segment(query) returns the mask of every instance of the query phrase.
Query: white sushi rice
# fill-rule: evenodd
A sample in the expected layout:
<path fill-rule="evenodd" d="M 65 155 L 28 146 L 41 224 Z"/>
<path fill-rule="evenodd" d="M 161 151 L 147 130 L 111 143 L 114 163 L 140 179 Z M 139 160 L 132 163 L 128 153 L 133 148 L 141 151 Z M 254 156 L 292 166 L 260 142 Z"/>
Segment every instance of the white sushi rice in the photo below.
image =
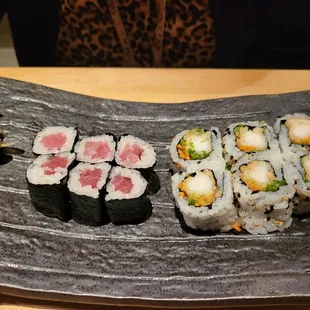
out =
<path fill-rule="evenodd" d="M 121 166 L 126 168 L 139 169 L 144 169 L 149 168 L 154 166 L 156 162 L 156 154 L 154 149 L 151 144 L 139 138 L 129 135 L 125 136 L 123 136 L 117 144 L 117 150 L 115 154 L 115 159 L 117 164 Z M 137 145 L 143 149 L 140 160 L 135 163 L 130 165 L 124 162 L 120 157 L 123 152 L 125 147 L 128 146 L 134 146 L 132 145 Z"/>
<path fill-rule="evenodd" d="M 286 165 L 287 177 L 294 185 L 295 189 L 296 189 L 296 193 L 292 203 L 294 207 L 294 210 L 293 208 L 295 214 L 305 214 L 310 212 L 310 181 L 305 182 L 304 179 L 305 173 L 302 167 L 301 166 L 302 172 L 295 166 L 291 163 L 287 163 Z"/>
<path fill-rule="evenodd" d="M 65 168 L 57 167 L 54 174 L 48 175 L 44 174 L 45 169 L 40 166 L 55 156 L 54 155 L 41 155 L 34 160 L 32 164 L 30 164 L 28 168 L 26 173 L 28 181 L 32 184 L 39 185 L 45 185 L 60 184 L 60 182 L 68 173 L 68 168 L 75 159 L 75 154 L 68 152 L 63 153 L 55 155 L 63 158 L 64 157 L 68 159 L 67 167 Z"/>
<path fill-rule="evenodd" d="M 235 128 L 240 125 L 244 126 L 264 128 L 264 134 L 266 138 L 268 145 L 268 149 L 256 153 L 261 153 L 266 154 L 267 157 L 269 153 L 275 154 L 279 154 L 280 152 L 279 144 L 274 133 L 273 128 L 264 122 L 254 121 L 249 121 L 247 122 L 243 122 L 231 124 L 226 130 L 223 136 L 224 154 L 226 162 L 230 164 L 234 164 L 238 160 L 245 155 L 255 154 L 256 152 L 251 153 L 247 153 L 239 149 L 236 143 L 236 137 L 234 133 Z"/>
<path fill-rule="evenodd" d="M 90 163 L 110 162 L 114 160 L 116 149 L 116 143 L 114 140 L 113 136 L 104 134 L 106 135 L 101 135 L 97 136 L 89 137 L 84 138 L 78 142 L 75 146 L 74 150 L 77 155 L 77 160 L 80 161 Z M 88 155 L 84 155 L 85 150 L 85 146 L 87 142 L 105 142 L 109 145 L 110 151 L 106 157 L 104 158 L 98 158 L 94 159 L 93 160 L 92 155 L 86 156 Z"/>
<path fill-rule="evenodd" d="M 218 230 L 224 232 L 231 230 L 233 225 L 238 221 L 237 210 L 233 202 L 233 195 L 231 183 L 231 173 L 215 166 L 209 162 L 209 165 L 205 163 L 205 167 L 203 169 L 207 168 L 213 171 L 217 184 L 222 193 L 213 203 L 211 210 L 207 207 L 196 207 L 192 205 L 189 205 L 187 200 L 179 196 L 179 183 L 184 180 L 188 173 L 187 172 L 177 173 L 172 176 L 172 192 L 177 206 L 182 214 L 186 224 L 193 229 L 217 231 Z"/>
<path fill-rule="evenodd" d="M 255 235 L 262 234 L 267 234 L 271 232 L 279 231 L 283 231 L 287 228 L 289 228 L 292 222 L 292 206 L 290 205 L 287 209 L 279 211 L 280 210 L 275 210 L 268 214 L 254 210 L 248 212 L 244 210 L 239 210 L 240 224 L 250 233 Z"/>
<path fill-rule="evenodd" d="M 291 219 L 292 209 L 290 206 L 290 202 L 294 196 L 295 190 L 292 179 L 287 176 L 290 174 L 289 168 L 284 165 L 282 154 L 272 154 L 260 153 L 256 153 L 251 156 L 247 155 L 241 158 L 232 169 L 233 176 L 232 179 L 233 191 L 238 200 L 240 220 L 246 230 L 252 234 L 266 234 L 270 232 L 278 230 L 281 231 L 285 228 L 289 227 L 292 221 Z M 286 179 L 287 185 L 281 187 L 275 192 L 269 192 L 261 191 L 253 193 L 242 181 L 240 178 L 241 174 L 240 170 L 240 166 L 250 163 L 255 160 L 266 161 L 270 163 L 278 180 Z M 264 213 L 269 210 L 272 212 L 266 214 Z"/>
<path fill-rule="evenodd" d="M 105 196 L 106 201 L 119 199 L 120 200 L 137 198 L 141 196 L 145 193 L 147 185 L 147 182 L 143 177 L 140 172 L 135 170 L 126 168 L 118 167 L 114 167 L 111 172 L 107 186 L 107 193 L 106 198 Z M 113 184 L 113 180 L 115 176 L 120 176 L 128 178 L 130 178 L 132 182 L 133 186 L 130 193 L 124 193 L 120 191 L 116 191 L 114 186 Z"/>
<path fill-rule="evenodd" d="M 195 160 L 185 160 L 180 158 L 177 151 L 177 146 L 180 141 L 189 130 L 185 130 L 179 133 L 174 137 L 170 146 L 170 156 L 173 163 L 173 169 L 176 173 L 176 171 L 198 171 L 203 169 L 204 165 L 213 162 L 218 162 L 222 157 L 222 153 L 223 151 L 222 146 L 221 135 L 218 128 L 212 126 L 209 131 L 211 132 L 212 146 L 213 150 L 210 155 L 203 159 Z"/>
<path fill-rule="evenodd" d="M 94 198 L 99 198 L 99 191 L 105 186 L 108 175 L 111 169 L 111 165 L 107 163 L 94 164 L 86 163 L 80 163 L 69 172 L 69 176 L 68 185 L 69 191 L 78 195 L 83 195 Z M 90 170 L 99 169 L 103 172 L 97 184 L 96 189 L 89 185 L 82 187 L 80 180 L 80 176 L 84 171 L 89 169 Z"/>
<path fill-rule="evenodd" d="M 55 154 L 63 152 L 68 152 L 72 150 L 77 135 L 77 131 L 74 127 L 58 126 L 52 126 L 50 127 L 46 127 L 38 133 L 34 140 L 33 147 L 33 152 L 36 154 Z M 44 146 L 42 142 L 41 142 L 43 138 L 52 134 L 60 134 L 60 133 L 64 134 L 66 137 L 66 141 L 62 147 L 59 150 L 56 148 L 49 150 Z"/>

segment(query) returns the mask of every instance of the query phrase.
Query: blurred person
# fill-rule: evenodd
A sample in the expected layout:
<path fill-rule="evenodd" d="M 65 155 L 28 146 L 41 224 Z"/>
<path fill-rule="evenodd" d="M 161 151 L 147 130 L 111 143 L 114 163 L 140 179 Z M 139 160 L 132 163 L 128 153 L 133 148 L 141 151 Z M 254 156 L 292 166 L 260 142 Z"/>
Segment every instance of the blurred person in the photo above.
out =
<path fill-rule="evenodd" d="M 37 0 L 1 0 L 2 5 L 8 13 L 18 60 L 21 66 L 75 66 L 136 67 L 245 68 L 310 68 L 310 40 L 307 35 L 310 30 L 310 20 L 308 16 L 310 2 L 302 0 L 289 1 L 285 0 L 116 0 L 51 0 L 47 1 Z"/>

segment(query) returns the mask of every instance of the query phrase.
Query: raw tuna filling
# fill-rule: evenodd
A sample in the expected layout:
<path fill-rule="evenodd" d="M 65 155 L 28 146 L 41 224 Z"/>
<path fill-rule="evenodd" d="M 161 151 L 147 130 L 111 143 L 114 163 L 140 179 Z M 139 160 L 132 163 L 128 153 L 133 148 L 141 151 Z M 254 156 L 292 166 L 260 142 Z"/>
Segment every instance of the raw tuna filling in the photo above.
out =
<path fill-rule="evenodd" d="M 51 175 L 55 174 L 56 171 L 54 170 L 57 168 L 67 168 L 68 160 L 66 157 L 56 156 L 55 156 L 41 165 L 42 168 L 47 168 L 45 169 L 44 170 L 44 174 L 47 175 Z"/>
<path fill-rule="evenodd" d="M 131 191 L 133 187 L 133 184 L 131 178 L 120 176 L 118 175 L 114 177 L 112 183 L 114 186 L 115 191 L 119 191 L 125 194 L 129 194 Z"/>
<path fill-rule="evenodd" d="M 104 141 L 104 142 L 98 141 L 100 142 L 94 142 L 90 141 L 85 143 L 84 156 L 92 157 L 90 158 L 93 159 L 105 159 L 111 151 L 108 143 Z"/>
<path fill-rule="evenodd" d="M 139 146 L 140 145 L 135 144 L 131 146 L 127 144 L 124 148 L 122 154 L 121 152 L 120 158 L 122 161 L 128 165 L 130 165 L 134 164 L 140 160 L 141 160 L 142 153 L 145 151 Z"/>
<path fill-rule="evenodd" d="M 102 170 L 98 169 L 85 169 L 80 175 L 80 176 L 79 180 L 82 187 L 89 186 L 93 189 L 97 188 L 98 183 L 100 180 L 102 176 Z"/>
<path fill-rule="evenodd" d="M 67 139 L 66 135 L 65 135 L 62 133 L 54 133 L 56 134 L 51 134 L 42 138 L 41 141 L 41 142 L 47 150 L 52 150 L 56 148 L 59 152 L 65 143 L 66 143 Z"/>

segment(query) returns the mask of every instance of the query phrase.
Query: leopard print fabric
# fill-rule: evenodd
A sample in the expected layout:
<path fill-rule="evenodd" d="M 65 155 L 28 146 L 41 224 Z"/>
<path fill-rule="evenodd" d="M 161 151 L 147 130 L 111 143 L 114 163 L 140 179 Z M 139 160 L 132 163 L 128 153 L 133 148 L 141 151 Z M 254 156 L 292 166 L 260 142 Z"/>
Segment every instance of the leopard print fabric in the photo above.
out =
<path fill-rule="evenodd" d="M 117 32 L 108 8 L 106 1 L 102 0 L 63 0 L 61 5 L 60 20 L 60 27 L 58 36 L 57 51 L 57 59 L 58 65 L 69 66 L 123 66 L 126 61 L 125 54 L 118 38 Z"/>
<path fill-rule="evenodd" d="M 57 48 L 57 64 L 61 66 L 127 66 L 126 56 L 124 52 L 106 0 L 61 0 L 60 24 Z M 215 39 L 213 22 L 208 0 L 166 0 L 165 21 L 162 52 L 161 57 L 161 66 L 168 67 L 208 67 L 214 58 L 215 48 Z M 146 67 L 151 67 L 153 63 L 152 45 L 154 41 L 156 26 L 158 22 L 158 8 L 155 0 L 118 0 L 118 10 L 134 56 L 137 66 Z"/>
<path fill-rule="evenodd" d="M 162 63 L 166 68 L 172 65 L 175 67 L 205 67 L 211 64 L 211 62 L 214 58 L 215 50 L 215 39 L 213 21 L 208 1 L 202 0 L 197 0 L 193 1 L 187 0 L 173 0 L 167 1 L 166 8 L 166 17 L 163 41 Z"/>
<path fill-rule="evenodd" d="M 123 22 L 130 44 L 130 46 L 133 52 L 135 60 L 137 64 L 144 67 L 148 67 L 152 62 L 152 55 L 151 42 L 148 35 L 147 29 L 150 16 L 150 12 L 149 8 L 150 2 L 149 0 L 141 0 L 137 1 L 127 0 L 118 0 L 119 6 L 119 12 Z"/>

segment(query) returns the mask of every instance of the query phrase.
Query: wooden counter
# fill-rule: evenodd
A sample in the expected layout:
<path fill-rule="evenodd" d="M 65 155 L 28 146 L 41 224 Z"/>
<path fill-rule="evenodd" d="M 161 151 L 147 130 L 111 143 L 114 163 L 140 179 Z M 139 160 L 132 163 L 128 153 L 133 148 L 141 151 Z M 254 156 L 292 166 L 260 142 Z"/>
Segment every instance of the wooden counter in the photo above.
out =
<path fill-rule="evenodd" d="M 255 70 L 236 70 L 176 69 L 172 70 L 164 69 L 141 69 L 81 68 L 0 68 L 0 76 L 39 84 L 73 92 L 100 97 L 138 101 L 157 102 L 180 102 L 204 99 L 245 95 L 256 94 L 271 94 L 296 91 L 310 89 L 310 71 Z"/>

